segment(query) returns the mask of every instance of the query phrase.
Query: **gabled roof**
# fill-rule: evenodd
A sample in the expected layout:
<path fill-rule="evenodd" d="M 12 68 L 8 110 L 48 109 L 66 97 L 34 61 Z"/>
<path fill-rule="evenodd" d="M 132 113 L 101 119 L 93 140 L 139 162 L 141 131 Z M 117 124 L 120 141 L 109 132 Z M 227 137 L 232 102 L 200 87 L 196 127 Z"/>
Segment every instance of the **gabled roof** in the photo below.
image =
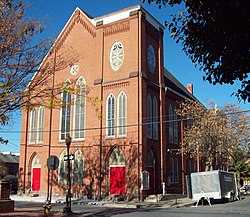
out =
<path fill-rule="evenodd" d="M 76 8 L 59 34 L 51 48 L 50 48 L 48 52 L 43 59 L 37 71 L 33 76 L 27 87 L 28 88 L 45 61 L 48 56 L 54 48 L 57 43 L 70 22 L 73 18 L 75 14 L 79 14 L 79 12 L 95 27 L 97 27 L 97 25 L 101 20 L 103 25 L 109 24 L 117 21 L 120 20 L 128 18 L 130 16 L 131 12 L 141 10 L 144 14 L 147 21 L 156 28 L 159 29 L 164 29 L 164 26 L 158 21 L 148 12 L 140 5 L 136 5 L 136 6 L 129 7 L 115 12 L 98 17 L 94 18 L 83 10 L 78 7 Z"/>
<path fill-rule="evenodd" d="M 9 163 L 17 163 L 18 165 L 19 161 L 19 156 L 14 155 L 10 154 L 4 154 L 0 153 L 0 162 Z"/>
<path fill-rule="evenodd" d="M 167 69 L 164 69 L 164 77 L 165 89 L 166 91 L 169 90 L 180 95 L 184 98 L 192 99 L 193 100 L 198 101 L 198 99 L 192 94 L 187 90 L 187 88 L 182 85 Z"/>

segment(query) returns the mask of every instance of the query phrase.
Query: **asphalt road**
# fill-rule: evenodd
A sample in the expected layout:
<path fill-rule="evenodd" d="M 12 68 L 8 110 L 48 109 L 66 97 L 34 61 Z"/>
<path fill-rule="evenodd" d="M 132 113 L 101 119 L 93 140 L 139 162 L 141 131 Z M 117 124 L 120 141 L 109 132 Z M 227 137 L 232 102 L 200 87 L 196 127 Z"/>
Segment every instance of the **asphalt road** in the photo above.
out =
<path fill-rule="evenodd" d="M 248 198 L 242 200 L 231 203 L 215 204 L 211 206 L 186 207 L 180 208 L 144 208 L 140 209 L 132 208 L 121 208 L 109 207 L 90 205 L 72 205 L 72 210 L 76 213 L 80 213 L 87 217 L 95 217 L 93 216 L 102 217 L 118 216 L 123 217 L 149 217 L 153 216 L 160 217 L 184 217 L 182 216 L 189 217 L 250 217 L 250 197 L 246 197 Z M 42 203 L 22 202 L 16 202 L 15 207 L 18 208 L 42 209 Z M 53 204 L 52 210 L 57 211 L 61 211 L 66 204 Z"/>

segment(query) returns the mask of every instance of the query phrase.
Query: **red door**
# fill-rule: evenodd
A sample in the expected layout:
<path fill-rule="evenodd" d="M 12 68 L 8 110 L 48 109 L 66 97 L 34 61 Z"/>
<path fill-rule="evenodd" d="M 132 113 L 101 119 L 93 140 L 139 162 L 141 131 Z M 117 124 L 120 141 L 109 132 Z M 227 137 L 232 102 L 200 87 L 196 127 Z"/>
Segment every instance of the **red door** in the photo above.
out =
<path fill-rule="evenodd" d="M 156 192 L 154 192 L 155 188 L 155 180 L 154 167 L 147 167 L 147 171 L 149 172 L 149 193 L 152 194 Z"/>
<path fill-rule="evenodd" d="M 125 183 L 126 179 L 125 178 L 125 167 L 110 167 L 110 194 L 113 194 L 120 195 L 125 193 Z"/>
<path fill-rule="evenodd" d="M 33 168 L 32 173 L 32 191 L 39 191 L 40 189 L 40 182 L 41 168 Z"/>

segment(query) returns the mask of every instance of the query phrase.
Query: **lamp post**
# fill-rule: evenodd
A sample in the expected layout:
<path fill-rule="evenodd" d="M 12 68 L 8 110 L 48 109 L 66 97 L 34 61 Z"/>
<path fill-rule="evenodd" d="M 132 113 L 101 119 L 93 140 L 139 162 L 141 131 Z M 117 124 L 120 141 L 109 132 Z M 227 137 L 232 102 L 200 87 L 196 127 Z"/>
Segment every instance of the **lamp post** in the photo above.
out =
<path fill-rule="evenodd" d="M 70 153 L 69 153 L 71 142 L 71 137 L 67 134 L 65 141 L 66 142 L 67 150 L 67 171 L 68 169 L 67 178 L 67 186 L 68 190 L 67 188 L 66 201 L 66 207 L 63 208 L 63 212 L 66 213 L 72 213 L 71 208 L 71 184 L 70 169 L 71 169 L 70 166 L 70 161 L 69 157 Z"/>

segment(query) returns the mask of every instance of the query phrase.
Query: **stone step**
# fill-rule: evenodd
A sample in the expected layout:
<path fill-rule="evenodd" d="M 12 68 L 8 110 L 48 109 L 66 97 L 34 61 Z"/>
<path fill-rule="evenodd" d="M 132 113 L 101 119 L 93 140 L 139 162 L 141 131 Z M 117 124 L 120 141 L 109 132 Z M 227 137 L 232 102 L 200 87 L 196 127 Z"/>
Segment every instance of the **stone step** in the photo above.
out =
<path fill-rule="evenodd" d="M 158 194 L 154 194 L 152 195 L 148 195 L 147 199 L 146 197 L 144 201 L 147 202 L 156 202 L 170 200 L 182 198 L 188 197 L 186 195 L 178 194 L 164 194 L 166 195 Z"/>

